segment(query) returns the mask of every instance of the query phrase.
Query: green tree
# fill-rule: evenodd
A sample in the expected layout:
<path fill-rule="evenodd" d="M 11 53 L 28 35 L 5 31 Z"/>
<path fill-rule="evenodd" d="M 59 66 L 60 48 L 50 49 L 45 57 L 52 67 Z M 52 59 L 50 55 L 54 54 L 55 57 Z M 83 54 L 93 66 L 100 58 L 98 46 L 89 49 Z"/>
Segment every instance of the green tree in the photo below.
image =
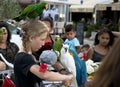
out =
<path fill-rule="evenodd" d="M 15 0 L 0 0 L 0 20 L 10 19 L 15 17 L 19 14 L 20 10 L 20 7 L 17 1 Z"/>

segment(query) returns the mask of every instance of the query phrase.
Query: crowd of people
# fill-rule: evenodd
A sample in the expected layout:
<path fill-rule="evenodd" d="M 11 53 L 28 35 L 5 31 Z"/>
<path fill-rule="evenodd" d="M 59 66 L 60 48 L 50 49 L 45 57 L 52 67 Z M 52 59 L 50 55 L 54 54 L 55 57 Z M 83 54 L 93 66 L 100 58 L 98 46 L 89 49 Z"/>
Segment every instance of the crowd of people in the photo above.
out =
<path fill-rule="evenodd" d="M 14 72 L 15 78 L 14 76 L 15 83 L 17 87 L 32 87 L 35 85 L 40 84 L 39 82 L 43 79 L 53 81 L 63 81 L 65 85 L 69 86 L 71 82 L 73 77 L 71 74 L 67 75 L 64 75 L 69 72 L 67 72 L 59 61 L 56 62 L 52 67 L 58 72 L 62 70 L 65 72 L 63 73 L 58 73 L 51 71 L 46 70 L 44 73 L 39 71 L 40 67 L 39 58 L 42 52 L 46 50 L 51 50 L 53 46 L 55 39 L 52 35 L 51 37 L 51 32 L 53 32 L 53 21 L 50 17 L 46 17 L 41 20 L 37 19 L 36 19 L 25 22 L 21 28 L 22 37 L 22 46 L 19 50 L 19 48 L 15 43 L 11 42 L 10 41 L 11 37 L 11 33 L 9 29 L 9 27 L 7 23 L 3 21 L 0 21 L 0 28 L 3 32 L 2 40 L 0 42 L 0 53 L 5 57 L 7 61 L 14 64 Z M 118 64 L 116 59 L 116 63 L 114 58 L 115 56 L 118 60 L 119 59 L 119 55 L 117 53 L 119 49 L 118 42 L 120 40 L 115 37 L 119 38 L 119 33 L 113 32 L 106 28 L 100 29 L 95 36 L 94 45 L 93 47 L 90 47 L 89 43 L 82 46 L 80 44 L 78 40 L 75 36 L 76 36 L 76 32 L 75 29 L 72 24 L 69 24 L 65 26 L 65 35 L 66 39 L 64 43 L 68 42 L 72 44 L 75 48 L 76 51 L 80 58 L 80 59 L 85 61 L 89 59 L 93 60 L 95 62 L 103 62 L 100 67 L 96 73 L 94 80 L 85 86 L 91 87 L 95 86 L 94 84 L 98 85 L 99 80 L 103 78 L 101 78 L 101 75 L 103 75 L 106 81 L 108 79 L 108 83 L 104 84 L 104 78 L 101 82 L 99 86 L 108 87 L 111 85 L 114 87 L 119 83 L 115 83 L 110 80 L 118 78 L 109 71 L 106 71 L 109 69 L 114 71 L 115 67 L 112 63 Z M 1 71 L 5 70 L 10 68 L 6 65 L 2 59 L 0 61 L 0 71 Z M 111 79 L 107 78 L 110 77 L 106 74 L 104 73 L 108 72 L 111 77 Z M 109 57 L 109 64 L 106 63 L 107 61 Z M 80 53 L 84 53 L 81 57 Z M 120 72 L 116 70 L 116 75 L 117 75 L 117 72 Z M 116 64 L 116 69 L 117 69 L 118 66 Z M 115 51 L 113 53 L 113 50 L 117 50 Z M 104 66 L 106 64 L 106 69 Z M 103 71 L 100 70 L 102 69 Z"/>
<path fill-rule="evenodd" d="M 73 75 L 64 68 L 60 61 L 56 61 L 52 66 L 55 70 L 56 71 L 51 71 L 46 68 L 48 64 L 40 63 L 39 59 L 43 51 L 53 50 L 53 45 L 56 39 L 56 37 L 55 37 L 50 34 L 54 32 L 53 26 L 54 26 L 53 20 L 54 21 L 47 12 L 48 8 L 48 5 L 46 5 L 46 9 L 43 11 L 44 15 L 45 16 L 41 19 L 32 19 L 27 21 L 21 26 L 22 44 L 21 48 L 20 48 L 14 43 L 10 41 L 11 37 L 11 33 L 8 24 L 4 21 L 0 21 L 0 31 L 2 31 L 2 34 L 0 35 L 2 38 L 0 41 L 0 52 L 8 62 L 14 64 L 14 75 L 13 79 L 15 83 L 16 87 L 36 87 L 40 86 L 40 82 L 44 79 L 44 80 L 53 81 L 62 81 L 66 87 L 70 86 L 73 78 Z M 120 48 L 119 44 L 120 38 L 119 39 L 120 34 L 117 32 L 113 32 L 111 31 L 107 28 L 103 28 L 99 30 L 95 36 L 94 43 L 95 44 L 91 47 L 88 42 L 88 44 L 83 44 L 81 47 L 80 43 L 76 37 L 76 33 L 75 28 L 72 24 L 67 24 L 65 27 L 65 33 L 64 35 L 66 39 L 62 41 L 62 44 L 69 43 L 73 46 L 74 52 L 70 51 L 71 55 L 75 57 L 76 53 L 77 54 L 80 60 L 78 60 L 81 64 L 89 59 L 93 60 L 93 62 L 101 62 L 101 64 L 95 75 L 93 80 L 91 82 L 87 82 L 86 78 L 88 77 L 86 75 L 85 79 L 86 81 L 82 83 L 85 83 L 80 86 L 81 87 L 83 86 L 88 87 L 115 87 L 119 86 L 119 78 L 118 74 L 120 70 L 119 67 L 119 60 L 120 56 L 118 52 L 119 52 Z M 3 71 L 9 69 L 9 67 L 0 57 L 0 71 Z M 87 72 L 83 70 L 82 69 L 84 64 L 80 66 L 81 70 L 81 77 L 83 73 L 87 74 Z M 2 83 L 0 80 L 0 85 L 2 85 Z M 85 65 L 83 69 L 86 69 Z M 42 66 L 44 66 L 44 67 L 43 69 Z M 51 60 L 52 62 L 52 57 Z M 79 62 L 74 62 L 77 63 Z"/>

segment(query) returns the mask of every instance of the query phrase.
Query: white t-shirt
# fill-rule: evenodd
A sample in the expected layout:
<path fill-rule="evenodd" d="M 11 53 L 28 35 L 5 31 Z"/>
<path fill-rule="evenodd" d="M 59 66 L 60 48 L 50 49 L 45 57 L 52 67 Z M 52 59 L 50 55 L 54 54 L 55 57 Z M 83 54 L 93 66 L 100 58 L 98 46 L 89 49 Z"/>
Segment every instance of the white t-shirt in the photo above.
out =
<path fill-rule="evenodd" d="M 50 11 L 45 9 L 43 11 L 43 18 L 48 17 L 50 13 Z"/>

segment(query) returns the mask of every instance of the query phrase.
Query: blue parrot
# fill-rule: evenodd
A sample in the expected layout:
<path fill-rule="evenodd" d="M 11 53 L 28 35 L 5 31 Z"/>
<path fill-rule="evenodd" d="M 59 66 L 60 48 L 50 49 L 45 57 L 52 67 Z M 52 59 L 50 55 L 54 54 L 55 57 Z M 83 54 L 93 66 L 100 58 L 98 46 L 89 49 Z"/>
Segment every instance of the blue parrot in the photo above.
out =
<path fill-rule="evenodd" d="M 65 42 L 65 44 L 68 44 L 70 48 L 70 52 L 72 52 L 74 59 L 76 67 L 76 78 L 78 86 L 79 87 L 80 87 L 86 83 L 87 81 L 87 73 L 86 66 L 84 61 L 80 59 L 76 51 L 74 46 L 69 42 Z"/>

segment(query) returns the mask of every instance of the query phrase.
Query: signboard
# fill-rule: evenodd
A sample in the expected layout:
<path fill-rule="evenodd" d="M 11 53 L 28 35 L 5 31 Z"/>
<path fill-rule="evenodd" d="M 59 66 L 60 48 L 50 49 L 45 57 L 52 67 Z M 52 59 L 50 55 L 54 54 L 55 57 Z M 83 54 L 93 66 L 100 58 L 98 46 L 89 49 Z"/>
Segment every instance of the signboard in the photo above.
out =
<path fill-rule="evenodd" d="M 81 44 L 83 44 L 84 40 L 84 28 L 83 23 L 77 22 L 76 27 L 76 36 L 80 43 Z"/>

